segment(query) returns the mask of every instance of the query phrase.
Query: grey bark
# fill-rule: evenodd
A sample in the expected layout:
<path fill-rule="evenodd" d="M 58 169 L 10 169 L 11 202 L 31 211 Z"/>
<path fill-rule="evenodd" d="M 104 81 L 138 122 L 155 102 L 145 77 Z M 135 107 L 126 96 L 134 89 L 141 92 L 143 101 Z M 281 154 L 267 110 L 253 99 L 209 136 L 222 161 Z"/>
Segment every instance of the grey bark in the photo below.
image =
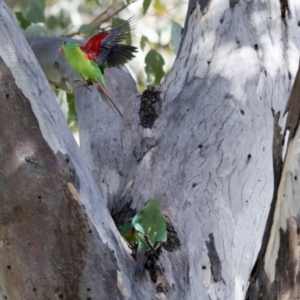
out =
<path fill-rule="evenodd" d="M 38 122 L 38 126 L 47 145 L 53 145 L 51 138 L 55 140 L 55 150 L 70 156 L 80 182 L 79 188 L 74 184 L 81 197 L 81 215 L 94 216 L 87 219 L 97 230 L 97 242 L 101 246 L 105 240 L 115 252 L 100 265 L 111 270 L 118 267 L 118 271 L 110 273 L 99 268 L 93 276 L 101 276 L 106 280 L 101 283 L 103 298 L 113 297 L 111 289 L 113 282 L 118 282 L 118 289 L 113 289 L 117 298 L 140 299 L 244 299 L 248 289 L 250 276 L 260 250 L 274 192 L 273 153 L 277 153 L 273 147 L 274 133 L 278 132 L 277 120 L 283 125 L 282 115 L 297 70 L 299 54 L 299 32 L 300 7 L 294 2 L 288 7 L 276 0 L 244 2 L 219 0 L 215 1 L 190 1 L 188 16 L 180 51 L 172 69 L 160 87 L 161 93 L 151 89 L 144 93 L 141 102 L 147 108 L 140 112 L 140 105 L 133 82 L 129 79 L 125 81 L 113 78 L 128 76 L 120 70 L 111 70 L 116 73 L 107 82 L 124 116 L 120 118 L 103 105 L 96 90 L 74 89 L 72 83 L 73 76 L 61 62 L 58 69 L 56 62 L 63 59 L 54 47 L 40 63 L 44 68 L 49 80 L 52 84 L 74 90 L 82 151 L 85 161 L 81 157 L 71 138 L 59 112 L 53 117 L 53 110 L 59 111 L 51 96 L 43 107 L 38 106 L 36 97 L 28 97 Z M 106 208 L 111 212 L 118 226 L 137 209 L 141 208 L 147 199 L 153 197 L 161 201 L 164 215 L 168 218 L 168 240 L 162 250 L 159 261 L 154 261 L 143 274 L 134 278 L 129 249 L 121 241 Z M 276 256 L 268 260 L 273 267 L 268 267 L 259 277 L 265 276 L 264 288 L 268 289 L 275 275 Z M 85 263 L 92 263 L 93 259 L 102 259 L 105 251 L 93 251 L 94 257 L 84 250 Z M 288 219 L 289 236 L 295 237 L 297 232 L 293 219 Z M 11 55 L 0 49 L 0 55 L 10 68 Z M 34 87 L 24 84 L 20 89 L 35 96 Z M 84 163 L 86 162 L 104 199 L 100 195 Z M 80 289 L 88 276 L 85 272 L 78 282 Z M 31 54 L 17 53 L 23 60 Z M 295 249 L 293 237 L 287 241 Z M 273 234 L 278 237 L 281 229 L 276 229 Z M 1 30 L 8 26 L 0 22 Z M 13 44 L 23 40 L 13 38 Z M 38 58 L 39 49 L 33 46 Z M 296 251 L 291 251 L 296 262 Z M 59 242 L 65 241 L 62 234 Z M 95 193 L 93 198 L 87 191 Z M 5 39 L 10 40 L 8 33 Z M 284 223 L 285 215 L 280 222 Z"/>
<path fill-rule="evenodd" d="M 68 127 L 43 73 L 32 51 L 4 2 L 0 0 L 0 88 L 1 116 L 0 147 L 1 151 L 0 168 L 0 199 L 1 203 L 0 224 L 0 299 L 107 299 L 109 294 L 112 299 L 132 298 L 140 298 L 143 290 L 135 289 L 133 279 L 127 275 L 128 270 L 133 270 L 130 255 L 125 250 L 124 243 L 116 233 L 117 231 L 100 193 Z"/>
<path fill-rule="evenodd" d="M 280 183 L 276 192 L 276 197 L 272 204 L 274 211 L 272 215 L 272 223 L 268 233 L 268 237 L 265 247 L 263 247 L 256 265 L 252 274 L 251 283 L 249 290 L 249 299 L 299 299 L 300 296 L 299 289 L 300 284 L 299 279 L 300 272 L 299 271 L 299 221 L 299 213 L 300 209 L 299 204 L 299 190 L 298 186 L 299 166 L 299 99 L 300 69 L 298 69 L 293 88 L 286 109 L 288 115 L 285 129 L 289 136 L 288 145 L 282 170 Z"/>

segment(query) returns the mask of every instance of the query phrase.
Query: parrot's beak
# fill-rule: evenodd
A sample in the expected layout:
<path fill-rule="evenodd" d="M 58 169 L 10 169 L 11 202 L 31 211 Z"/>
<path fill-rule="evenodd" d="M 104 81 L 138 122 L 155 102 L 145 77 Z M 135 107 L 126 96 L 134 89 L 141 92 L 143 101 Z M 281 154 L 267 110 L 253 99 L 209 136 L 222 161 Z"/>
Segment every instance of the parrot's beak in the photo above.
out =
<path fill-rule="evenodd" d="M 62 44 L 59 48 L 59 51 L 64 53 L 64 48 L 63 50 Z"/>

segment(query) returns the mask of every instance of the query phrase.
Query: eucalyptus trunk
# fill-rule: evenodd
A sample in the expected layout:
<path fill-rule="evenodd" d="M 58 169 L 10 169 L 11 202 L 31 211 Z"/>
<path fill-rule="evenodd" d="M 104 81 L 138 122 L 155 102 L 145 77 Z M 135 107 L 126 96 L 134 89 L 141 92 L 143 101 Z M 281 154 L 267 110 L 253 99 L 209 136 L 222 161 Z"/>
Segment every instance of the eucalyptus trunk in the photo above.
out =
<path fill-rule="evenodd" d="M 289 113 L 287 128 L 291 130 L 286 161 L 282 171 L 281 150 L 284 121 L 283 116 L 298 68 L 300 7 L 297 1 L 258 1 L 190 0 L 179 52 L 172 68 L 160 87 L 150 87 L 139 97 L 134 81 L 125 68 L 107 70 L 106 77 L 109 91 L 123 114 L 123 118 L 104 105 L 97 89 L 77 88 L 72 80 L 76 77 L 69 68 L 62 53 L 57 50 L 63 38 L 29 38 L 28 41 L 51 85 L 74 92 L 81 150 L 75 143 L 37 61 L 4 3 L 0 0 L 0 99 L 1 103 L 0 118 L 0 196 L 1 205 L 0 224 L 0 298 L 5 299 L 244 299 L 293 299 L 298 297 L 299 282 L 299 190 L 297 186 L 299 168 L 298 131 L 299 112 L 297 104 L 300 78 L 296 82 L 287 107 Z M 151 257 L 143 274 L 134 275 L 134 260 L 131 256 L 131 250 L 120 236 L 118 230 L 126 218 L 133 216 L 149 198 L 159 199 L 168 224 L 168 238 L 159 254 L 159 259 Z"/>

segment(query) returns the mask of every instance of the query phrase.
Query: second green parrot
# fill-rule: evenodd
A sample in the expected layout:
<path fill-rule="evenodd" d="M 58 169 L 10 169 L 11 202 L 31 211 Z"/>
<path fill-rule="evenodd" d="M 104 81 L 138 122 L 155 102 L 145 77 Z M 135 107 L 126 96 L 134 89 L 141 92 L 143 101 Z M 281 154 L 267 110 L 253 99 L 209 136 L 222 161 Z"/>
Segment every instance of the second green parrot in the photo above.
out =
<path fill-rule="evenodd" d="M 156 251 L 166 236 L 167 229 L 166 222 L 161 212 L 161 207 L 159 201 L 153 199 L 149 199 L 145 204 L 142 210 L 135 215 L 132 219 L 128 219 L 124 224 L 121 230 L 121 235 L 130 243 L 137 243 L 136 263 L 135 272 L 142 271 L 149 255 L 152 253 L 156 254 Z"/>
<path fill-rule="evenodd" d="M 136 272 L 142 271 L 149 255 L 157 249 L 165 238 L 166 236 L 166 228 L 167 230 L 166 222 L 161 212 L 161 207 L 159 201 L 153 199 L 149 199 L 145 204 L 143 209 L 138 213 L 135 216 L 132 221 L 133 226 L 137 232 L 136 237 L 138 245 L 137 251 L 136 266 Z"/>

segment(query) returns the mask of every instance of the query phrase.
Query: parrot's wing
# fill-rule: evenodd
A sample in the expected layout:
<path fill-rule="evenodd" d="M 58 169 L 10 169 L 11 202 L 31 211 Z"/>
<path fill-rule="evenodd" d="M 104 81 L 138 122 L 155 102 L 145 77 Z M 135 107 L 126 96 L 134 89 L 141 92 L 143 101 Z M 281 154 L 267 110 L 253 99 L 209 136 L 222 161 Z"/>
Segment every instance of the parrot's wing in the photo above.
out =
<path fill-rule="evenodd" d="M 97 54 L 98 55 L 99 55 L 101 48 L 101 43 L 109 33 L 107 32 L 100 32 L 89 39 L 86 44 L 80 46 L 80 48 L 85 54 L 88 59 L 96 61 Z"/>
<path fill-rule="evenodd" d="M 105 48 L 103 47 L 99 56 L 97 56 L 96 61 L 100 67 L 106 60 L 108 68 L 112 67 L 116 67 L 124 65 L 125 63 L 135 57 L 134 53 L 137 52 L 137 48 L 133 46 L 124 44 L 116 44 L 111 48 L 107 50 L 106 49 L 106 53 L 104 52 Z"/>
<path fill-rule="evenodd" d="M 121 44 L 117 44 L 124 40 L 127 36 L 131 29 L 130 23 L 134 17 L 132 17 L 120 25 L 110 30 L 106 35 L 101 41 L 101 48 L 97 55 L 95 62 L 99 65 L 103 65 L 105 61 L 109 67 L 116 67 L 125 64 L 129 60 L 134 57 L 134 52 L 137 52 L 137 48 L 133 46 Z"/>

